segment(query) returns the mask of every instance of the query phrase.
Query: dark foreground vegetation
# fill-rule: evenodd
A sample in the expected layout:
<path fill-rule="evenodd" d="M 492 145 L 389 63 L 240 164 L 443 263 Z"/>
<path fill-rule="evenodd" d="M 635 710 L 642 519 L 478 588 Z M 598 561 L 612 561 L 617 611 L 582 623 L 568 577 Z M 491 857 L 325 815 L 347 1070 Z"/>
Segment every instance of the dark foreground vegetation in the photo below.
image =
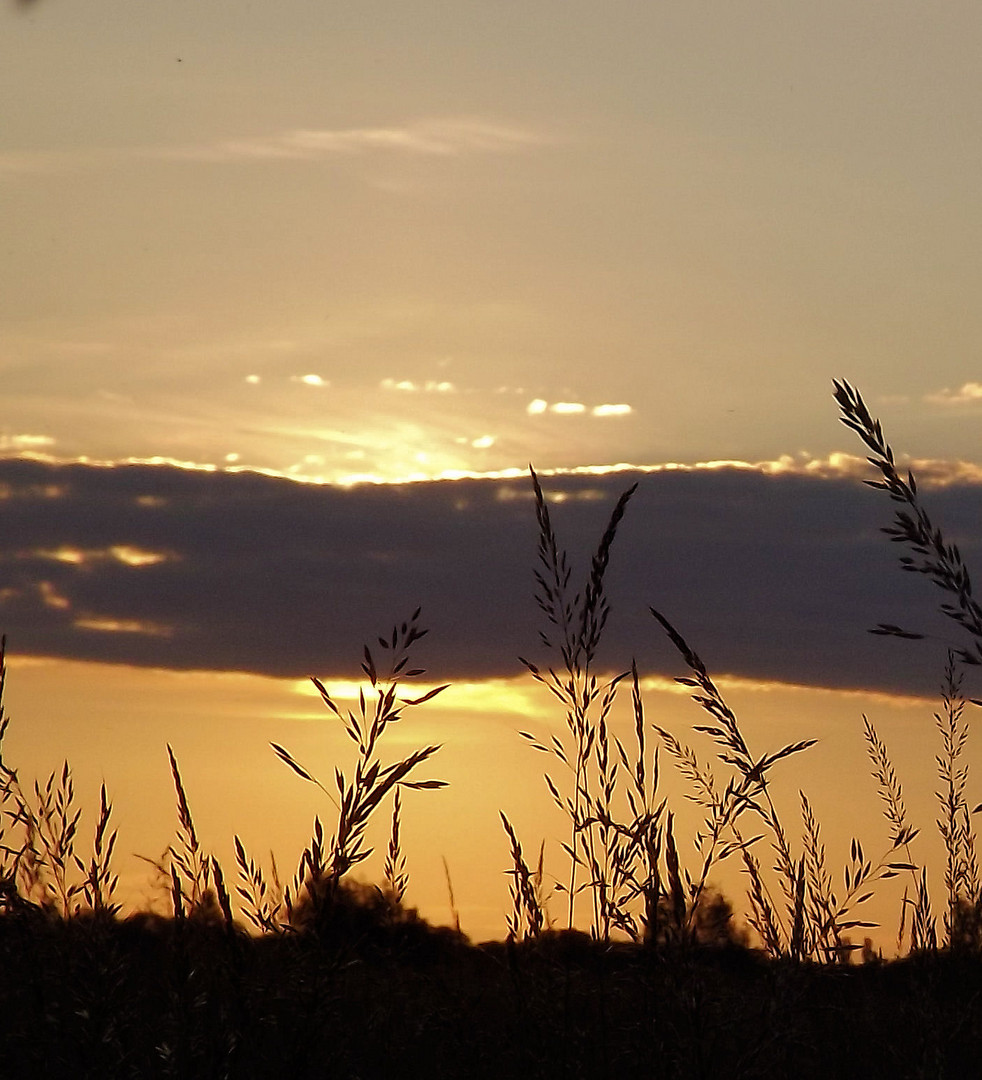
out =
<path fill-rule="evenodd" d="M 542 843 L 532 861 L 505 812 L 500 815 L 510 850 L 511 901 L 504 941 L 474 946 L 456 929 L 430 927 L 404 905 L 409 876 L 400 841 L 401 790 L 443 786 L 417 774 L 440 749 L 429 745 L 389 762 L 382 750 L 389 727 L 446 687 L 407 697 L 406 690 L 424 671 L 411 665 L 412 646 L 423 634 L 416 614 L 362 654 L 366 686 L 355 710 L 342 710 L 316 679 L 325 707 L 353 743 L 353 762 L 326 786 L 282 745 L 272 750 L 299 778 L 320 788 L 332 808 L 328 830 L 317 817 L 290 881 L 253 860 L 237 836 L 235 881 L 200 844 L 175 754 L 168 748 L 177 801 L 176 840 L 153 866 L 167 911 L 122 917 L 113 862 L 112 804 L 103 785 L 91 848 L 81 848 L 70 765 L 29 785 L 0 757 L 0 1077 L 603 1077 L 694 1078 L 964 1077 L 978 1075 L 982 1056 L 982 885 L 963 754 L 968 735 L 961 673 L 982 661 L 982 615 L 959 552 L 927 516 L 912 474 L 901 475 L 878 423 L 848 383 L 835 384 L 842 420 L 867 444 L 880 488 L 899 506 L 887 534 L 901 545 L 903 569 L 926 575 L 943 591 L 941 611 L 958 625 L 963 644 L 949 647 L 938 714 L 938 820 L 946 854 L 943 901 L 936 902 L 886 745 L 865 717 L 865 742 L 889 834 L 872 859 L 854 837 L 840 876 L 830 870 L 819 822 L 804 790 L 793 829 L 771 794 L 770 773 L 810 749 L 809 738 L 769 750 L 752 749 L 701 658 L 662 612 L 651 613 L 680 655 L 702 722 L 692 728 L 709 746 L 709 763 L 680 736 L 647 721 L 637 667 L 612 675 L 595 671 L 595 655 L 608 617 L 603 581 L 616 533 L 634 490 L 625 491 L 611 514 L 581 592 L 570 590 L 570 565 L 553 529 L 547 497 L 532 473 L 539 532 L 536 601 L 547 623 L 540 642 L 554 663 L 523 663 L 564 709 L 563 735 L 520 734 L 549 761 L 545 791 L 569 822 L 557 872 Z M 864 908 L 884 878 L 908 881 L 898 921 L 900 959 L 885 962 L 865 938 Z M 659 752 L 678 768 L 704 818 L 695 836 L 677 843 L 674 813 L 659 791 Z M 381 885 L 356 885 L 351 872 L 368 857 L 367 828 L 382 808 L 392 819 Z M 746 880 L 745 932 L 710 883 L 720 861 L 739 860 Z M 631 696 L 632 736 L 612 730 L 611 709 L 621 688 Z M 881 624 L 874 632 L 917 639 L 918 632 Z M 0 744 L 8 723 L 0 706 Z"/>
<path fill-rule="evenodd" d="M 771 959 L 739 946 L 663 949 L 592 942 L 586 935 L 552 931 L 534 942 L 474 946 L 403 916 L 387 925 L 346 920 L 345 933 L 249 936 L 203 920 L 74 918 L 65 920 L 8 916 L 0 921 L 0 1001 L 4 1077 L 89 1077 L 525 1077 L 961 1077 L 976 1076 L 982 1040 L 982 969 L 976 956 L 953 953 L 843 967 Z"/>

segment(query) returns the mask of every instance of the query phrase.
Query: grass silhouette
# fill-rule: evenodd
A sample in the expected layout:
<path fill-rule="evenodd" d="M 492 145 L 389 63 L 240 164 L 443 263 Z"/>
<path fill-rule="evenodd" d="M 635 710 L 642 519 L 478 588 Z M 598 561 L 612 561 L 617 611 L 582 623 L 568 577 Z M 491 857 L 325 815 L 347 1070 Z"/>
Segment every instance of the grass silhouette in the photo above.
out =
<path fill-rule="evenodd" d="M 174 841 L 152 867 L 170 897 L 170 914 L 120 912 L 111 801 L 103 784 L 90 845 L 82 837 L 70 765 L 28 785 L 2 756 L 4 660 L 0 643 L 0 1037 L 5 1075 L 215 1077 L 418 1075 L 485 1077 L 627 1077 L 932 1076 L 973 1074 L 982 1045 L 982 889 L 964 753 L 968 737 L 962 668 L 982 662 L 982 617 L 963 558 L 928 514 L 912 473 L 905 474 L 858 391 L 838 380 L 833 386 L 843 422 L 864 441 L 881 490 L 898 506 L 886 534 L 903 549 L 902 569 L 927 576 L 942 592 L 941 612 L 957 624 L 963 642 L 949 651 L 938 713 L 938 827 L 945 851 L 943 904 L 933 899 L 927 869 L 913 857 L 917 836 L 887 747 L 869 718 L 862 718 L 871 774 L 889 829 L 889 844 L 876 858 L 854 837 L 838 885 L 811 799 L 799 792 L 800 830 L 778 808 L 771 789 L 773 769 L 788 770 L 814 743 L 807 736 L 773 748 L 752 747 L 701 656 L 660 609 L 650 613 L 685 665 L 676 681 L 688 689 L 702 716 L 691 732 L 705 747 L 647 720 L 635 662 L 610 675 L 596 661 L 609 613 L 604 578 L 635 486 L 616 501 L 578 592 L 537 474 L 531 474 L 539 533 L 535 599 L 546 624 L 539 639 L 553 663 L 521 662 L 563 711 L 562 736 L 520 735 L 547 760 L 544 787 L 568 825 L 555 874 L 544 840 L 526 847 L 503 810 L 511 899 L 502 941 L 473 946 L 458 929 L 431 927 L 405 904 L 410 872 L 401 845 L 401 790 L 443 786 L 418 774 L 440 748 L 426 745 L 393 762 L 383 755 L 390 726 L 446 688 L 411 697 L 413 645 L 424 636 L 419 610 L 362 654 L 365 684 L 354 710 L 341 710 L 324 683 L 313 680 L 325 707 L 353 743 L 353 765 L 337 765 L 331 787 L 279 743 L 273 755 L 327 799 L 289 881 L 257 862 L 235 836 L 236 883 L 200 842 L 175 752 L 167 746 L 178 811 Z M 881 880 L 908 878 L 899 916 L 901 960 L 885 961 L 853 940 L 873 924 L 861 916 Z M 680 856 L 678 817 L 659 787 L 663 757 L 678 771 L 701 815 L 690 866 Z M 748 886 L 743 917 L 755 938 L 736 928 L 733 902 L 713 889 L 713 876 L 723 860 L 740 860 Z M 359 883 L 352 874 L 370 854 L 369 825 L 380 815 L 391 823 L 380 886 Z M 632 738 L 622 738 L 610 724 L 617 694 L 630 695 Z M 874 633 L 917 639 L 921 632 L 880 623 Z"/>

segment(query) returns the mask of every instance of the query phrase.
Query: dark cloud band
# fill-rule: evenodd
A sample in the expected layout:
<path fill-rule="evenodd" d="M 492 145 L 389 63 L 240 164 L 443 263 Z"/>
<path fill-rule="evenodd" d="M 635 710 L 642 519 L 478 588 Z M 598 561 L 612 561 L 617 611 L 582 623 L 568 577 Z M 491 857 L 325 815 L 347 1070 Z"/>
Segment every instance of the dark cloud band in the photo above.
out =
<path fill-rule="evenodd" d="M 13 458 L 0 461 L 0 625 L 16 652 L 185 669 L 243 670 L 282 676 L 357 673 L 362 645 L 422 604 L 424 624 L 433 630 L 420 655 L 433 677 L 442 680 L 518 674 L 519 654 L 549 662 L 537 643 L 541 617 L 532 597 L 537 535 L 530 480 L 467 480 L 344 488 L 303 484 L 255 473 L 208 471 L 145 465 L 92 466 Z M 653 605 L 671 619 L 713 671 L 824 686 L 932 691 L 938 683 L 946 639 L 958 644 L 957 628 L 935 613 L 940 595 L 923 579 L 897 570 L 897 551 L 878 530 L 891 520 L 890 503 L 856 481 L 723 468 L 712 471 L 546 477 L 556 530 L 582 579 L 618 494 L 636 479 L 641 483 L 615 539 L 607 581 L 611 613 L 600 659 L 614 669 L 637 659 L 643 670 L 677 675 L 683 665 L 648 610 Z M 955 484 L 928 494 L 931 509 L 971 565 L 978 560 L 982 520 L 977 487 Z M 887 621 L 938 634 L 938 640 L 906 642 L 869 636 L 867 627 Z"/>

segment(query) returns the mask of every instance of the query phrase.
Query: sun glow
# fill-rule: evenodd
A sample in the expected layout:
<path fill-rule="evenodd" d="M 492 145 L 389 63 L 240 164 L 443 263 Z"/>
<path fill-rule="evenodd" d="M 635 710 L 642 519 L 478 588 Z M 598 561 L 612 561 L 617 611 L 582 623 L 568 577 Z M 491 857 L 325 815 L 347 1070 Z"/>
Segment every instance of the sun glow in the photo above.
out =
<path fill-rule="evenodd" d="M 36 461 L 61 467 L 80 463 L 98 470 L 145 465 L 209 473 L 242 473 L 287 479 L 297 483 L 351 487 L 359 485 L 400 485 L 459 480 L 510 480 L 528 476 L 528 464 L 491 468 L 478 466 L 491 450 L 499 450 L 506 440 L 500 435 L 455 436 L 451 439 L 433 439 L 423 425 L 403 422 L 392 428 L 367 429 L 361 433 L 316 429 L 278 432 L 317 448 L 280 468 L 250 464 L 243 452 L 223 452 L 216 462 L 198 462 L 160 455 L 101 460 L 85 455 L 70 457 L 24 452 L 7 455 L 10 460 Z M 832 480 L 869 478 L 869 464 L 864 457 L 838 451 L 821 458 L 802 451 L 772 459 L 750 460 L 727 458 L 689 462 L 669 461 L 642 463 L 627 461 L 575 466 L 536 466 L 539 476 L 604 476 L 622 473 L 656 474 L 740 471 L 772 476 L 798 476 Z M 982 463 L 897 457 L 900 468 L 913 470 L 922 489 L 941 489 L 955 484 L 982 486 Z M 119 544 L 106 549 L 82 551 L 65 547 L 32 551 L 31 556 L 80 565 L 95 559 L 112 558 L 138 568 L 168 559 L 167 553 L 144 551 L 133 545 Z M 0 486 L 0 500 L 26 497 L 56 499 L 69 495 L 68 485 L 51 483 L 16 486 L 8 482 Z M 166 496 L 136 495 L 133 502 L 146 508 L 167 505 Z M 529 411 L 552 411 L 553 407 L 544 402 L 532 402 Z M 590 497 L 578 492 L 570 498 Z M 355 462 L 367 467 L 351 469 Z"/>
<path fill-rule="evenodd" d="M 401 684 L 398 699 L 404 702 L 417 700 L 445 685 L 445 689 L 425 703 L 426 715 L 436 714 L 471 715 L 493 720 L 496 725 L 519 719 L 527 720 L 542 714 L 542 704 L 538 690 L 527 676 L 519 675 L 513 678 L 495 678 L 477 681 L 452 681 L 446 684 L 430 681 L 411 680 Z M 321 681 L 333 701 L 355 708 L 363 692 L 372 709 L 379 693 L 363 682 L 325 677 Z M 291 682 L 292 693 L 305 700 L 305 705 L 291 712 L 292 718 L 300 720 L 323 720 L 324 708 L 318 691 L 310 679 Z"/>

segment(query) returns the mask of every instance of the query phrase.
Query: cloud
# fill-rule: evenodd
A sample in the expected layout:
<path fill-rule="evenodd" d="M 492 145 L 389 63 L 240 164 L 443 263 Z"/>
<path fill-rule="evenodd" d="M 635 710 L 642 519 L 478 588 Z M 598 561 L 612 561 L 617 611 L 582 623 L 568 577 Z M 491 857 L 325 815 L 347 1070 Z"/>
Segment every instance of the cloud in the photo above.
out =
<path fill-rule="evenodd" d="M 529 403 L 526 409 L 527 415 L 539 415 L 549 412 L 559 415 L 580 415 L 586 412 L 587 408 L 583 403 L 563 401 L 550 403 L 540 398 L 536 398 Z"/>
<path fill-rule="evenodd" d="M 834 452 L 824 459 L 811 457 L 806 454 L 795 457 L 788 455 L 771 462 L 760 462 L 749 467 L 772 473 L 788 473 L 819 477 L 864 480 L 870 478 L 870 467 L 866 458 L 840 452 Z M 921 488 L 940 488 L 956 485 L 982 485 L 982 466 L 972 462 L 913 458 L 901 455 L 896 459 L 901 471 L 912 469 Z"/>
<path fill-rule="evenodd" d="M 271 135 L 225 140 L 206 146 L 176 148 L 154 151 L 155 156 L 186 160 L 217 161 L 323 160 L 330 157 L 376 154 L 428 157 L 456 157 L 460 156 L 515 153 L 547 142 L 543 136 L 526 128 L 492 122 L 478 118 L 430 118 L 410 122 L 401 126 L 336 129 L 295 129 Z"/>
<path fill-rule="evenodd" d="M 0 151 L 0 181 L 16 177 L 35 176 L 62 171 L 73 159 L 67 154 L 48 151 Z"/>
<path fill-rule="evenodd" d="M 538 643 L 538 629 L 548 629 L 535 604 L 533 582 L 538 537 L 531 486 L 526 476 L 346 488 L 297 482 L 248 471 L 186 469 L 171 464 L 98 466 L 21 458 L 0 460 L 4 528 L 0 536 L 0 624 L 15 652 L 181 669 L 243 670 L 293 678 L 311 674 L 358 678 L 362 646 L 421 605 L 430 630 L 418 657 L 434 680 L 466 680 L 520 674 L 519 655 L 550 663 Z M 936 614 L 937 596 L 920 575 L 898 574 L 895 550 L 879 532 L 891 519 L 891 505 L 847 473 L 805 471 L 805 463 L 767 470 L 743 464 L 707 463 L 701 465 L 542 476 L 559 542 L 570 551 L 574 589 L 580 589 L 618 493 L 636 481 L 639 485 L 615 537 L 605 584 L 611 612 L 600 654 L 601 665 L 620 670 L 635 658 L 645 676 L 683 675 L 685 666 L 647 610 L 653 605 L 674 623 L 715 674 L 802 684 L 931 693 L 937 685 L 946 642 L 957 638 L 957 627 Z M 931 510 L 971 567 L 982 559 L 982 517 L 976 480 L 929 489 Z M 937 633 L 938 640 L 903 642 L 866 634 L 879 621 Z"/>
<path fill-rule="evenodd" d="M 98 633 L 121 634 L 137 634 L 155 637 L 169 637 L 172 631 L 170 627 L 159 625 L 138 620 L 121 620 L 109 618 L 90 617 L 76 619 L 73 623 L 74 628 L 84 631 L 94 631 Z"/>
<path fill-rule="evenodd" d="M 982 383 L 971 381 L 964 383 L 961 387 L 954 391 L 948 388 L 926 396 L 925 400 L 930 403 L 945 406 L 956 406 L 982 403 Z"/>
<path fill-rule="evenodd" d="M 33 450 L 52 447 L 55 443 L 54 438 L 45 435 L 25 434 L 8 435 L 4 434 L 0 436 L 0 453 L 12 451 Z"/>
<path fill-rule="evenodd" d="M 629 404 L 601 404 L 588 407 L 583 402 L 561 401 L 550 403 L 540 398 L 536 398 L 527 405 L 526 409 L 527 415 L 540 415 L 547 412 L 564 416 L 574 416 L 583 415 L 589 412 L 591 416 L 600 418 L 630 415 L 633 410 Z"/>
<path fill-rule="evenodd" d="M 429 380 L 419 383 L 406 379 L 398 380 L 386 377 L 379 384 L 382 390 L 410 393 L 456 393 L 456 387 L 452 382 L 444 380 Z"/>
<path fill-rule="evenodd" d="M 0 152 L 0 181 L 87 169 L 97 169 L 123 161 L 141 159 L 194 162 L 242 162 L 315 161 L 370 155 L 378 157 L 457 158 L 466 156 L 515 154 L 551 143 L 554 139 L 525 127 L 474 117 L 424 118 L 393 126 L 322 129 L 292 129 L 271 134 L 219 140 L 199 145 L 88 148 L 70 151 L 29 151 L 11 150 Z"/>
<path fill-rule="evenodd" d="M 19 557 L 54 561 L 79 566 L 86 566 L 101 560 L 114 559 L 131 567 L 150 566 L 166 561 L 169 557 L 167 553 L 149 551 L 123 544 L 111 546 L 103 550 L 81 550 L 77 548 L 62 546 L 54 550 L 36 548 L 19 553 Z"/>

